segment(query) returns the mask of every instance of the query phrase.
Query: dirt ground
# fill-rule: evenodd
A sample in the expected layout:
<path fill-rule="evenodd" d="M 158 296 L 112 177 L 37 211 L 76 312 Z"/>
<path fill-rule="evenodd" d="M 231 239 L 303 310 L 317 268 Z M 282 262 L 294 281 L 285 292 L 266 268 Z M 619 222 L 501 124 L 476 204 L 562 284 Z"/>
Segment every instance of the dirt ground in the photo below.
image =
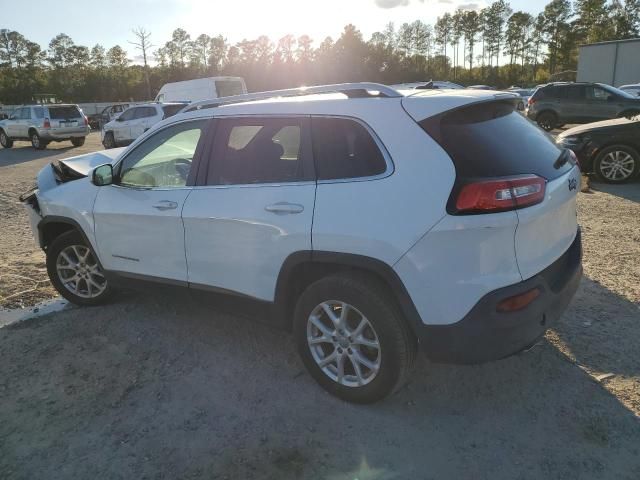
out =
<path fill-rule="evenodd" d="M 242 305 L 229 301 L 205 301 L 187 294 L 168 291 L 121 294 L 113 304 L 102 308 L 74 308 L 0 328 L 0 479 L 79 478 L 134 479 L 339 479 L 352 480 L 473 478 L 486 479 L 639 479 L 640 471 L 640 182 L 624 186 L 593 185 L 593 192 L 579 195 L 579 220 L 583 229 L 585 276 L 578 293 L 559 326 L 531 351 L 498 362 L 468 367 L 437 365 L 420 358 L 409 384 L 393 397 L 373 406 L 351 406 L 324 393 L 305 372 L 289 336 L 260 323 L 261 312 L 246 312 Z M 0 304 L 6 307 L 27 306 L 56 294 L 47 284 L 42 255 L 33 243 L 26 216 L 15 198 L 32 183 L 36 172 L 51 160 L 98 149 L 99 138 L 93 133 L 84 147 L 72 150 L 65 144 L 53 145 L 43 152 L 35 152 L 24 143 L 0 152 Z"/>

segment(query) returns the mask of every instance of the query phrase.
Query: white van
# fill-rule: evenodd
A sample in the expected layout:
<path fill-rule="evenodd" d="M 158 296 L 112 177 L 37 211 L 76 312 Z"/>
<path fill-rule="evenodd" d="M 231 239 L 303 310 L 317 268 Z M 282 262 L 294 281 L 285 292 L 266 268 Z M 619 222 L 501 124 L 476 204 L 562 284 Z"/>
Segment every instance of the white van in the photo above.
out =
<path fill-rule="evenodd" d="M 155 102 L 191 102 L 229 96 L 245 94 L 247 93 L 246 85 L 242 77 L 208 77 L 165 84 L 160 90 L 155 98 Z"/>

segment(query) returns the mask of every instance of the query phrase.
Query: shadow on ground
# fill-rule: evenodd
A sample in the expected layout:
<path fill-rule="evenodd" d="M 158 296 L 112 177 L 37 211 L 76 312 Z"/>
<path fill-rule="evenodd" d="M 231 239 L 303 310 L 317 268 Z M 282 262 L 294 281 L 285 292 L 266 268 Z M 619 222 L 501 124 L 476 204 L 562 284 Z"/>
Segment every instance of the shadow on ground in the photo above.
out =
<path fill-rule="evenodd" d="M 592 178 L 590 184 L 591 188 L 635 202 L 640 203 L 640 177 L 638 177 L 630 182 L 622 184 L 610 184 L 601 182 L 594 178 Z"/>
<path fill-rule="evenodd" d="M 125 295 L 112 305 L 100 308 L 79 308 L 0 329 L 0 476 L 4 479 L 55 478 L 102 478 L 355 479 L 530 478 L 535 479 L 640 478 L 640 422 L 626 407 L 546 340 L 526 353 L 487 365 L 468 367 L 433 365 L 420 357 L 409 385 L 384 402 L 370 406 L 351 406 L 324 393 L 305 372 L 288 335 L 232 313 L 234 308 L 210 306 L 185 295 Z M 587 280 L 557 333 L 579 359 L 583 350 L 597 348 L 601 336 L 615 335 L 616 321 L 632 322 L 630 309 L 611 306 L 621 299 L 597 284 Z M 637 334 L 620 340 L 612 351 L 597 351 L 598 368 L 637 376 Z M 619 362 L 635 348 L 635 358 Z M 588 331 L 581 323 L 587 320 L 593 323 Z"/>

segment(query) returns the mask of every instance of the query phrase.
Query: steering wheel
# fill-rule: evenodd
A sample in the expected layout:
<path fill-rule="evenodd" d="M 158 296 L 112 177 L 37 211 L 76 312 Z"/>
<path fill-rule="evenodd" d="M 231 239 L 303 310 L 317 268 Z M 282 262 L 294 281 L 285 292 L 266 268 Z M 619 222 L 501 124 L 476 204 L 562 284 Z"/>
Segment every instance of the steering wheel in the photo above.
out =
<path fill-rule="evenodd" d="M 174 161 L 174 165 L 176 170 L 181 177 L 186 181 L 188 177 L 191 167 L 192 162 L 191 159 L 179 158 Z"/>

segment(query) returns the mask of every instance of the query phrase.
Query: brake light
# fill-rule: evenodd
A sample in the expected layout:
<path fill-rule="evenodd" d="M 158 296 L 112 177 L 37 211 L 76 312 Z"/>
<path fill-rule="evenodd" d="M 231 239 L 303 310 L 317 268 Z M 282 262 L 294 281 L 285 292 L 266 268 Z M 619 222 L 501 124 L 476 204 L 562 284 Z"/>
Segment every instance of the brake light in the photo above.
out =
<path fill-rule="evenodd" d="M 455 205 L 458 213 L 487 213 L 517 209 L 540 203 L 544 199 L 546 184 L 546 180 L 536 175 L 526 175 L 528 176 L 511 177 L 475 182 L 464 185 L 458 194 Z"/>
<path fill-rule="evenodd" d="M 85 116 L 83 116 L 84 120 L 85 127 L 86 126 L 90 125 L 89 124 L 88 118 Z"/>
<path fill-rule="evenodd" d="M 537 101 L 532 97 L 530 97 L 528 100 L 528 105 L 532 105 Z"/>
<path fill-rule="evenodd" d="M 44 128 L 51 128 L 51 126 L 49 118 L 45 118 L 44 121 L 43 129 Z"/>

